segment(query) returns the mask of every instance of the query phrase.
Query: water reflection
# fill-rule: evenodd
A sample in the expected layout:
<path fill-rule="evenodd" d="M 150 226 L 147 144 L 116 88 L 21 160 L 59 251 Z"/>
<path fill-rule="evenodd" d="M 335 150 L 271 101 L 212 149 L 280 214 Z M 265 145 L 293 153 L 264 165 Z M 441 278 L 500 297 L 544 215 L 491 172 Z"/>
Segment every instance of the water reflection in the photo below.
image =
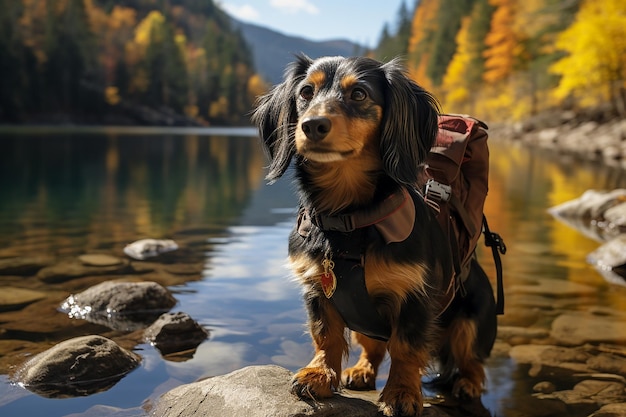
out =
<path fill-rule="evenodd" d="M 0 388 L 0 414 L 39 416 L 136 415 L 142 402 L 176 386 L 203 377 L 223 374 L 247 365 L 275 363 L 295 371 L 308 362 L 312 353 L 310 339 L 304 332 L 305 316 L 298 286 L 291 281 L 285 268 L 286 242 L 295 211 L 295 199 L 288 178 L 268 188 L 263 182 L 265 159 L 255 138 L 150 132 L 144 135 L 108 131 L 104 133 L 3 134 L 0 139 L 0 272 L 4 261 L 18 257 L 40 257 L 43 265 L 0 274 L 0 291 L 10 287 L 36 291 L 44 296 L 0 312 L 0 373 L 5 376 Z M 625 172 L 580 161 L 560 161 L 556 156 L 493 140 L 489 195 L 485 209 L 491 228 L 503 235 L 509 250 L 503 259 L 507 300 L 506 314 L 500 318 L 500 326 L 550 330 L 550 323 L 559 312 L 603 306 L 622 311 L 626 310 L 626 289 L 610 286 L 584 259 L 599 244 L 553 219 L 545 209 L 578 196 L 587 189 L 626 187 Z M 38 279 L 37 270 L 86 253 L 107 253 L 123 257 L 123 246 L 139 238 L 173 238 L 181 248 L 158 260 L 133 261 L 133 265 L 154 270 L 138 278 L 154 280 L 170 288 L 179 302 L 173 311 L 184 311 L 212 334 L 186 361 L 170 361 L 136 334 L 69 319 L 56 310 L 64 298 L 105 280 L 138 276 L 77 276 L 51 283 Z M 70 337 L 100 333 L 135 351 L 143 357 L 142 365 L 106 392 L 88 397 L 54 401 L 44 399 L 6 383 L 6 376 L 26 358 Z M 538 380 L 508 357 L 511 339 L 501 337 L 487 366 L 489 385 L 481 403 L 495 416 L 577 415 L 532 397 L 533 387 Z M 496 280 L 490 252 L 481 247 L 479 257 L 491 279 Z M 390 365 L 387 359 L 381 370 L 377 388 L 382 388 Z M 535 293 L 539 281 L 552 286 Z M 560 390 L 572 381 L 554 380 Z M 515 343 L 533 342 L 531 337 Z"/>

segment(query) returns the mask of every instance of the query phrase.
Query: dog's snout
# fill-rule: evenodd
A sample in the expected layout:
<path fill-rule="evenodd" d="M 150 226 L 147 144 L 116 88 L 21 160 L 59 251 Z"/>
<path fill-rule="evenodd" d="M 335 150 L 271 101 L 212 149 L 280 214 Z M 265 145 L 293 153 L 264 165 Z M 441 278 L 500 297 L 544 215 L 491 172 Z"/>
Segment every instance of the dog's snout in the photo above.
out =
<path fill-rule="evenodd" d="M 329 118 L 325 117 L 309 117 L 302 121 L 301 127 L 307 138 L 313 141 L 320 141 L 325 138 L 331 129 L 331 122 Z"/>

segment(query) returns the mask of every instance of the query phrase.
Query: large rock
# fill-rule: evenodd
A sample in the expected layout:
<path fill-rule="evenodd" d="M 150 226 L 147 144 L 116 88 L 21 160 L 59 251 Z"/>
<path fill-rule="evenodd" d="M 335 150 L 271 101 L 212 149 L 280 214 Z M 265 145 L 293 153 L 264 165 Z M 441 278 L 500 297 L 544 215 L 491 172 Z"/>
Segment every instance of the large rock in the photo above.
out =
<path fill-rule="evenodd" d="M 61 304 L 60 308 L 72 318 L 84 319 L 91 322 L 104 325 L 113 329 L 126 331 L 144 328 L 153 322 L 162 314 L 166 312 L 176 304 L 176 300 L 166 288 L 155 282 L 135 282 L 107 281 L 94 286 L 80 293 L 72 295 Z"/>
<path fill-rule="evenodd" d="M 269 365 L 265 366 L 250 366 L 222 376 L 207 379 L 178 387 L 164 394 L 149 413 L 162 417 L 195 417 L 199 416 L 244 417 L 302 417 L 306 416 L 327 417 L 333 416 L 342 417 L 380 417 L 378 407 L 375 403 L 378 393 L 374 391 L 361 392 L 345 391 L 329 399 L 321 401 L 303 401 L 290 394 L 292 372 L 278 366 Z M 423 417 L 444 417 L 449 416 L 440 407 L 432 406 L 424 409 Z"/>
<path fill-rule="evenodd" d="M 37 355 L 22 365 L 14 375 L 13 380 L 31 391 L 43 396 L 53 398 L 84 396 L 109 389 L 140 363 L 140 358 L 135 354 L 122 348 L 111 340 L 100 336 L 84 336 L 65 341 Z"/>
<path fill-rule="evenodd" d="M 549 213 L 570 226 L 593 238 L 600 240 L 614 237 L 626 231 L 626 189 L 616 189 L 611 191 L 595 190 L 587 190 L 579 197 L 550 208 Z"/>

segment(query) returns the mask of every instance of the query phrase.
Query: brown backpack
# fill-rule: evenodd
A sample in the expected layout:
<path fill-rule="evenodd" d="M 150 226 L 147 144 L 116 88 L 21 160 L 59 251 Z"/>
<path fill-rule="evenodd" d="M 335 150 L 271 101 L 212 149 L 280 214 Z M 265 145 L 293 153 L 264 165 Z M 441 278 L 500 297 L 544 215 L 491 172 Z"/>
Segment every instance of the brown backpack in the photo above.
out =
<path fill-rule="evenodd" d="M 422 182 L 425 200 L 438 212 L 438 221 L 449 237 L 453 253 L 457 279 L 461 284 L 469 272 L 470 263 L 482 231 L 485 235 L 485 245 L 491 246 L 497 271 L 498 313 L 502 314 L 504 306 L 501 263 L 499 255 L 507 252 L 503 241 L 499 235 L 489 230 L 483 210 L 488 189 L 489 157 L 487 125 L 476 119 L 463 115 L 439 115 L 439 130 L 435 145 L 431 149 L 425 162 Z"/>

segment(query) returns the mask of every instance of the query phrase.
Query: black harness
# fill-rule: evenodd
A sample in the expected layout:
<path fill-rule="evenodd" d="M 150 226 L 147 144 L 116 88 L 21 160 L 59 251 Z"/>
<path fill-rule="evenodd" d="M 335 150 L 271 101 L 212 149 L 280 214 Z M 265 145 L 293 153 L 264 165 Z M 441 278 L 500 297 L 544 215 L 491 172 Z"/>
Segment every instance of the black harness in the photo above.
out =
<path fill-rule="evenodd" d="M 304 239 L 309 235 L 313 227 L 323 230 L 333 253 L 327 254 L 323 262 L 325 270 L 321 280 L 324 293 L 334 306 L 350 329 L 380 341 L 387 341 L 391 335 L 391 327 L 389 321 L 379 314 L 366 288 L 364 267 L 365 263 L 365 251 L 367 244 L 375 234 L 380 234 L 387 242 L 402 241 L 411 233 L 415 219 L 415 209 L 411 196 L 405 188 L 391 195 L 380 203 L 368 209 L 346 214 L 331 216 L 315 213 L 306 208 L 301 208 L 298 220 L 298 232 Z"/>

